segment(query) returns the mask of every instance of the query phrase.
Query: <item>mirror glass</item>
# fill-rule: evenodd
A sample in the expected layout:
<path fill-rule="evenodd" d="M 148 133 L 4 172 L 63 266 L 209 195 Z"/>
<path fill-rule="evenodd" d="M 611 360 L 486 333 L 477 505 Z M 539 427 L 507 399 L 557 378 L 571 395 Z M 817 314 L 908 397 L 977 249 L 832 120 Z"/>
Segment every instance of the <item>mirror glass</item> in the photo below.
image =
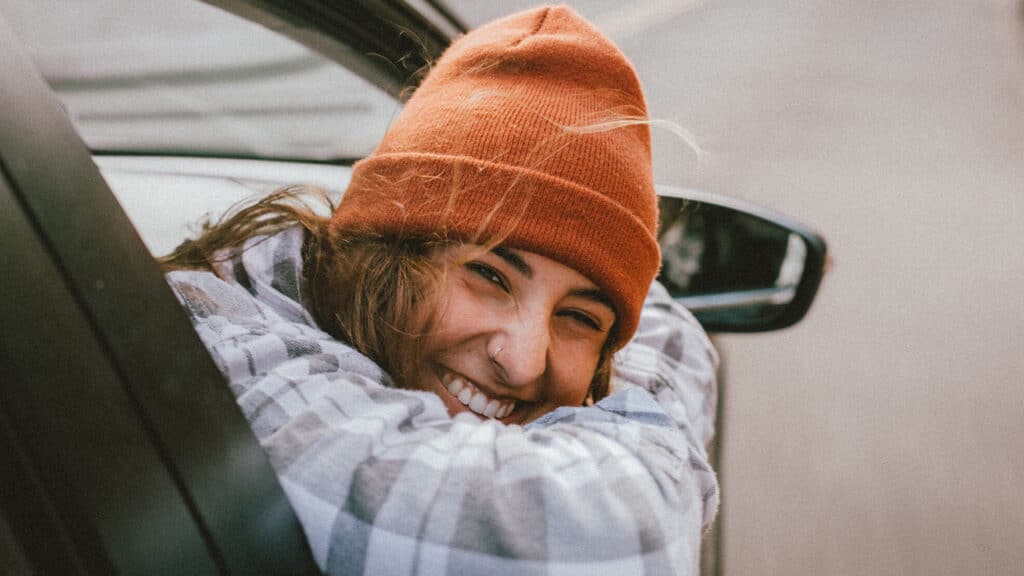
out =
<path fill-rule="evenodd" d="M 754 207 L 744 207 L 739 202 L 718 203 L 711 199 L 663 197 L 661 201 L 661 225 L 659 233 L 663 261 L 659 279 L 676 299 L 693 312 L 709 331 L 758 331 L 779 328 L 799 320 L 806 308 L 798 297 L 810 260 L 823 257 L 823 248 L 812 244 L 804 232 L 777 219 Z M 783 316 L 792 316 L 792 308 L 803 306 L 795 320 L 785 322 Z"/>

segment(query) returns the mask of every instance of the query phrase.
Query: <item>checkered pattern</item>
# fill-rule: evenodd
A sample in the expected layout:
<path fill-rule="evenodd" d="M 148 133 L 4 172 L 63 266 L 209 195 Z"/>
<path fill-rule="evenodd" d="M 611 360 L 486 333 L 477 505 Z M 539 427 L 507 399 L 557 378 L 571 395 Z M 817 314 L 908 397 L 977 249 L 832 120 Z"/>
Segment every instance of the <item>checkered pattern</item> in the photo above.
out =
<path fill-rule="evenodd" d="M 251 241 L 248 251 L 220 263 L 217 273 L 178 271 L 167 277 L 222 372 L 274 467 L 307 536 L 317 562 L 328 574 L 454 574 L 696 574 L 701 531 L 714 519 L 719 491 L 704 448 L 714 429 L 716 353 L 698 323 L 657 284 L 650 290 L 636 337 L 616 356 L 612 395 L 592 407 L 562 407 L 523 428 L 461 414 L 452 419 L 435 394 L 394 388 L 387 374 L 367 358 L 319 329 L 301 303 L 301 229 Z"/>

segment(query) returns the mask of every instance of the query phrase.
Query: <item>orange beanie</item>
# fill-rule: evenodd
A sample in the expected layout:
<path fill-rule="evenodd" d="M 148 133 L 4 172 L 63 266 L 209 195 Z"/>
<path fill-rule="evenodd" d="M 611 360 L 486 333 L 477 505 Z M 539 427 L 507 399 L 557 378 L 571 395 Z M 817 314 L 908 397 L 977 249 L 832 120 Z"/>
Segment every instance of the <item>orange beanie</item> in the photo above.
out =
<path fill-rule="evenodd" d="M 331 222 L 332 229 L 345 228 L 396 237 L 436 236 L 474 242 L 499 241 L 503 245 L 541 254 L 579 271 L 608 294 L 616 308 L 617 320 L 611 346 L 618 350 L 634 334 L 646 294 L 661 262 L 656 236 L 657 198 L 653 187 L 649 127 L 645 101 L 635 72 L 622 53 L 605 37 L 571 9 L 560 5 L 525 11 L 482 26 L 454 42 L 433 67 L 372 155 L 356 164 L 350 184 Z"/>

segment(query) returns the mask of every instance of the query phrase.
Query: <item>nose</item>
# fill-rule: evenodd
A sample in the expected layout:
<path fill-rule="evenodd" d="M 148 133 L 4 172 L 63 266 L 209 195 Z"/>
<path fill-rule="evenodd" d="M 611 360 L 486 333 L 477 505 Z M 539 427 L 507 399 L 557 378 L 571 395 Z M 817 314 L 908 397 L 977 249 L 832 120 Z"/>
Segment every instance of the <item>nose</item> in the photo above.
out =
<path fill-rule="evenodd" d="M 541 379 L 547 370 L 550 345 L 550 336 L 548 323 L 545 318 L 516 314 L 514 318 L 510 318 L 494 336 L 489 344 L 489 351 L 501 350 L 492 357 L 503 373 L 504 379 L 510 387 L 524 387 L 535 383 Z"/>

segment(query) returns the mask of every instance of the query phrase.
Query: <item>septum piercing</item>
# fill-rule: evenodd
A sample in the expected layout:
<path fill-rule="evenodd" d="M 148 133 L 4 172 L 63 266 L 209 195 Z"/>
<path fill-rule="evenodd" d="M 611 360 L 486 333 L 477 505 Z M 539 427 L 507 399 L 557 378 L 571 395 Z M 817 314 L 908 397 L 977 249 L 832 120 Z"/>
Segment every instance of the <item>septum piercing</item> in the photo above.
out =
<path fill-rule="evenodd" d="M 490 359 L 493 363 L 497 363 L 496 356 L 501 352 L 503 348 L 502 346 L 498 346 L 493 353 L 490 354 Z"/>

